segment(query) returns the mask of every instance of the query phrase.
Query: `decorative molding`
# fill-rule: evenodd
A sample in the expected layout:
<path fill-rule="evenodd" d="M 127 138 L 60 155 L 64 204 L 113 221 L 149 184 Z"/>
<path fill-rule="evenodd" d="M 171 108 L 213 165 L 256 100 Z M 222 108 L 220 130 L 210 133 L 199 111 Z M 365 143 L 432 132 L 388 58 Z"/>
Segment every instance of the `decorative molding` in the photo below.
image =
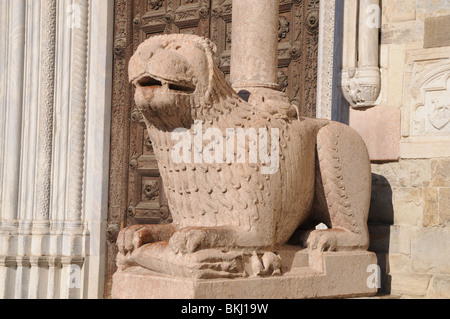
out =
<path fill-rule="evenodd" d="M 68 220 L 77 223 L 78 228 L 81 224 L 83 187 L 84 166 L 85 154 L 85 133 L 87 89 L 88 36 L 89 20 L 89 0 L 77 0 L 79 21 L 78 26 L 72 28 L 72 46 L 71 65 L 72 69 L 71 90 L 71 136 L 69 154 L 68 205 Z"/>
<path fill-rule="evenodd" d="M 55 52 L 56 30 L 56 0 L 43 0 L 41 3 L 41 29 L 40 33 L 41 41 L 41 55 L 40 59 L 41 67 L 40 72 L 41 76 L 40 81 L 40 88 L 39 137 L 37 189 L 37 197 L 36 218 L 39 220 L 48 220 L 50 211 L 50 195 L 51 183 L 52 161 L 53 137 L 54 87 L 55 89 Z"/>
<path fill-rule="evenodd" d="M 130 132 L 129 117 L 131 97 L 130 86 L 128 82 L 127 61 L 132 56 L 133 32 L 132 20 L 133 22 L 132 1 L 128 0 L 114 2 L 114 51 L 112 100 L 111 113 L 111 132 L 110 139 L 111 143 L 110 156 L 109 181 L 109 196 L 106 235 L 108 242 L 105 254 L 106 256 L 104 298 L 109 299 L 112 283 L 112 275 L 116 270 L 115 259 L 118 251 L 115 242 L 118 234 L 126 218 L 126 211 L 129 204 L 127 201 L 127 185 L 129 165 L 129 141 Z M 149 26 L 145 16 L 141 16 L 139 27 L 140 30 L 146 30 Z M 159 31 L 164 31 L 164 27 L 158 27 Z"/>
<path fill-rule="evenodd" d="M 365 108 L 374 106 L 379 97 L 381 90 L 381 75 L 379 67 L 367 67 L 365 68 L 354 68 L 345 70 L 341 73 L 342 81 L 341 88 L 344 96 L 352 108 Z"/>
<path fill-rule="evenodd" d="M 320 3 L 319 20 L 319 43 L 318 74 L 317 97 L 317 118 L 328 119 L 332 119 L 333 98 L 334 76 L 334 57 L 335 35 L 335 27 L 336 4 L 335 0 L 321 0 Z"/>

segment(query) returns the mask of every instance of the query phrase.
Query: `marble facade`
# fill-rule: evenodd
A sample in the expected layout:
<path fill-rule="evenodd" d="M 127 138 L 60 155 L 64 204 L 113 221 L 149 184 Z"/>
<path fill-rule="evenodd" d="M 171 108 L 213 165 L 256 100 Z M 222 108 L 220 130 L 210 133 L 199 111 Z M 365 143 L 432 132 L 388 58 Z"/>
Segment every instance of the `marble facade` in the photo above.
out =
<path fill-rule="evenodd" d="M 0 149 L 0 298 L 101 298 L 103 294 L 104 235 L 107 204 L 112 53 L 112 19 L 113 1 L 58 1 L 54 0 L 32 1 L 17 1 L 1 0 L 1 17 L 0 84 L 0 135 L 2 142 Z"/>
<path fill-rule="evenodd" d="M 114 0 L 0 0 L 0 298 L 102 298 L 104 294 L 104 250 L 108 196 L 109 161 L 113 49 Z M 343 57 L 354 56 L 344 40 L 345 31 L 349 18 L 341 1 L 321 0 L 320 5 L 317 117 L 339 121 L 350 125 L 363 136 L 371 154 L 373 179 L 371 209 L 369 216 L 370 250 L 376 252 L 383 273 L 382 292 L 406 298 L 450 298 L 450 272 L 448 256 L 450 197 L 450 130 L 448 101 L 450 52 L 448 32 L 433 32 L 437 25 L 449 25 L 450 6 L 447 0 L 390 0 L 381 2 L 377 66 L 380 72 L 380 90 L 378 98 L 369 110 L 351 110 L 342 90 Z"/>

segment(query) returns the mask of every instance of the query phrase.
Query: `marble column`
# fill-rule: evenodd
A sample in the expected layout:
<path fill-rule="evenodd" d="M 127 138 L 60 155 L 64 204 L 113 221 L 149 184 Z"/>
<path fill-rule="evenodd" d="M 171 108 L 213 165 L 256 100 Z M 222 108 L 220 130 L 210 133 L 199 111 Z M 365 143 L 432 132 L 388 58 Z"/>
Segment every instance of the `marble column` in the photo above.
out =
<path fill-rule="evenodd" d="M 231 66 L 230 77 L 233 88 L 237 91 L 260 87 L 272 89 L 278 89 L 278 50 L 279 0 L 233 0 L 232 20 L 233 20 L 231 59 Z"/>
<path fill-rule="evenodd" d="M 72 48 L 71 61 L 72 75 L 70 92 L 71 96 L 70 108 L 71 110 L 71 122 L 69 160 L 69 188 L 68 209 L 66 223 L 66 228 L 76 231 L 82 229 L 82 207 L 83 187 L 85 148 L 85 142 L 87 79 L 88 35 L 89 17 L 89 0 L 78 0 L 73 3 L 75 3 L 77 17 L 73 19 L 71 27 L 72 33 Z"/>
<path fill-rule="evenodd" d="M 358 26 L 358 0 L 346 0 L 344 5 L 343 30 L 343 49 L 342 68 L 345 70 L 353 69 L 357 67 L 357 56 Z"/>
<path fill-rule="evenodd" d="M 380 0 L 349 0 L 345 2 L 344 13 L 344 38 L 343 55 L 342 82 L 341 88 L 344 96 L 352 108 L 366 108 L 375 106 L 381 90 L 381 77 L 379 65 L 379 32 L 381 15 Z"/>
<path fill-rule="evenodd" d="M 378 68 L 379 64 L 379 39 L 378 41 L 379 33 L 379 24 L 381 11 L 380 6 L 380 0 L 360 0 L 359 11 L 359 17 L 358 48 L 358 68 Z"/>
<path fill-rule="evenodd" d="M 3 172 L 1 208 L 2 224 L 3 227 L 14 227 L 17 220 L 21 154 L 22 115 L 23 103 L 23 88 L 25 41 L 25 16 L 26 0 L 9 0 L 7 4 L 7 21 L 9 22 L 8 39 L 8 47 L 6 63 L 7 67 L 7 83 L 5 118 L 4 138 L 5 140 L 4 146 Z"/>
<path fill-rule="evenodd" d="M 56 0 L 41 0 L 41 28 L 40 33 L 41 41 L 40 46 L 41 50 L 40 63 L 40 83 L 39 106 L 40 110 L 39 115 L 38 166 L 37 177 L 37 206 L 34 227 L 45 233 L 49 226 L 50 200 L 51 177 L 53 142 L 53 124 L 54 102 L 55 76 L 55 60 L 56 14 Z"/>
<path fill-rule="evenodd" d="M 6 119 L 6 110 L 7 106 L 6 102 L 7 82 L 8 84 L 7 75 L 7 64 L 8 48 L 9 20 L 8 18 L 9 14 L 8 9 L 9 1 L 0 1 L 0 61 L 3 61 L 0 64 L 0 119 Z M 4 163 L 6 155 L 6 151 L 2 143 L 0 146 L 0 203 L 2 203 L 3 185 L 3 171 Z M 6 121 L 2 120 L 0 123 L 0 141 L 5 141 L 5 135 Z M 2 210 L 0 207 L 0 221 L 2 216 Z"/>

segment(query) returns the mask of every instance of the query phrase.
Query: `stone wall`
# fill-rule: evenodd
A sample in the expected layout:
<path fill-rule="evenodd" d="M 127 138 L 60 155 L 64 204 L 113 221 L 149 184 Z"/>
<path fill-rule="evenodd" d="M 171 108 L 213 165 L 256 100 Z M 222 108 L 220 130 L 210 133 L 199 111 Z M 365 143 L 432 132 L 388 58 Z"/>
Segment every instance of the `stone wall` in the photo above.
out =
<path fill-rule="evenodd" d="M 384 272 L 382 290 L 406 298 L 450 298 L 450 88 L 450 51 L 449 42 L 450 2 L 425 0 L 384 0 L 382 4 L 382 14 L 380 64 L 382 75 L 382 90 L 379 105 L 369 111 L 370 116 L 352 111 L 349 124 L 360 131 L 367 143 L 373 162 L 373 180 L 372 201 L 369 223 L 371 238 L 371 250 L 376 251 Z M 401 116 L 386 116 L 386 114 L 395 114 L 401 110 Z"/>
<path fill-rule="evenodd" d="M 372 202 L 369 223 L 371 238 L 371 245 L 369 249 L 377 252 L 387 274 L 382 285 L 385 292 L 406 297 L 425 297 L 430 298 L 441 297 L 450 298 L 450 158 L 437 158 L 433 159 L 401 160 L 395 163 L 373 165 L 373 179 Z"/>

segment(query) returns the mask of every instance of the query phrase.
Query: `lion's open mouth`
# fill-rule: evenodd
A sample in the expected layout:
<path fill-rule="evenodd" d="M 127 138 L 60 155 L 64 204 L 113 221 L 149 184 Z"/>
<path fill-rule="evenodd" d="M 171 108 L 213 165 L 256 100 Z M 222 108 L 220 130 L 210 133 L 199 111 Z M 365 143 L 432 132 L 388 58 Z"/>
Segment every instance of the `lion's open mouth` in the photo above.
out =
<path fill-rule="evenodd" d="M 154 89 L 167 87 L 168 90 L 177 92 L 178 93 L 182 93 L 189 94 L 194 92 L 196 88 L 194 85 L 190 85 L 178 83 L 175 83 L 171 81 L 165 81 L 163 80 L 161 81 L 157 79 L 150 77 L 146 76 L 139 80 L 138 81 L 137 83 L 143 88 L 151 89 L 153 91 Z"/>

